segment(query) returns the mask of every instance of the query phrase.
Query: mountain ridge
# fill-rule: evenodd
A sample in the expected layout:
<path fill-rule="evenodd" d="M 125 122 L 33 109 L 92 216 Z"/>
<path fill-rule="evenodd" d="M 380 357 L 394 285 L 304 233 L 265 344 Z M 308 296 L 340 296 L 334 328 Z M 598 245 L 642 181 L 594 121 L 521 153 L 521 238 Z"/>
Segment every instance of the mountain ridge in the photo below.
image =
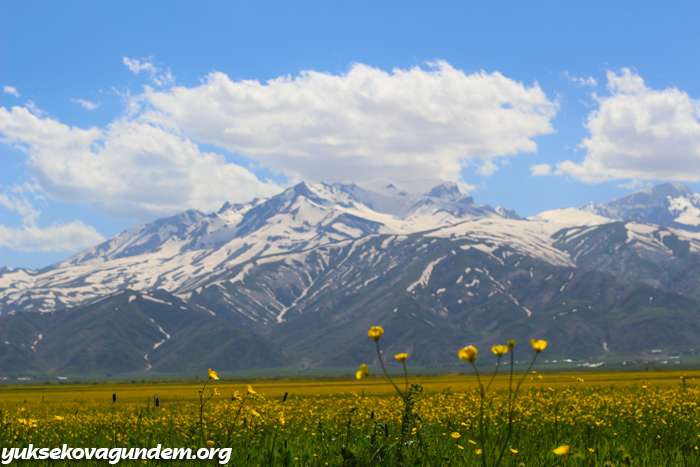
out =
<path fill-rule="evenodd" d="M 450 348 L 473 343 L 485 345 L 493 339 L 539 337 L 551 340 L 561 354 L 581 358 L 608 354 L 644 352 L 648 345 L 682 348 L 700 336 L 700 232 L 677 227 L 679 215 L 692 216 L 697 196 L 686 187 L 665 184 L 589 208 L 548 211 L 524 220 L 504 208 L 478 205 L 454 183 L 433 181 L 402 185 L 381 179 L 372 183 L 298 184 L 269 199 L 225 205 L 212 214 L 190 211 L 129 230 L 42 271 L 1 269 L 0 276 L 0 330 L 15 329 L 26 338 L 11 354 L 34 372 L 81 367 L 79 363 L 58 363 L 40 354 L 51 339 L 37 341 L 38 329 L 53 316 L 93 313 L 96 319 L 118 320 L 116 328 L 139 329 L 109 308 L 98 308 L 128 291 L 145 296 L 167 296 L 160 314 L 179 316 L 181 307 L 223 323 L 211 328 L 221 346 L 229 346 L 221 328 L 249 340 L 260 335 L 258 358 L 251 357 L 251 365 L 270 366 L 302 362 L 305 366 L 351 365 L 366 357 L 354 341 L 366 326 L 381 324 L 396 330 L 386 341 L 390 351 L 422 352 L 414 361 L 426 365 L 446 365 L 453 357 L 448 349 L 436 350 L 442 342 Z M 131 347 L 122 347 L 130 340 L 108 332 L 100 339 L 121 350 L 126 359 L 109 363 L 108 354 L 76 341 L 52 354 L 99 355 L 81 363 L 94 372 L 168 371 L 178 368 L 149 354 L 149 363 L 138 352 L 163 333 L 148 324 L 152 331 Z M 162 344 L 164 350 L 205 345 L 206 337 L 194 329 Z M 674 225 L 643 223 L 647 215 Z M 587 337 L 577 336 L 575 329 L 586 329 Z M 143 322 L 143 316 L 135 314 L 132 323 Z M 568 319 L 574 331 L 561 328 Z M 82 332 L 73 325 L 72 336 Z M 687 206 L 681 215 L 675 207 Z"/>

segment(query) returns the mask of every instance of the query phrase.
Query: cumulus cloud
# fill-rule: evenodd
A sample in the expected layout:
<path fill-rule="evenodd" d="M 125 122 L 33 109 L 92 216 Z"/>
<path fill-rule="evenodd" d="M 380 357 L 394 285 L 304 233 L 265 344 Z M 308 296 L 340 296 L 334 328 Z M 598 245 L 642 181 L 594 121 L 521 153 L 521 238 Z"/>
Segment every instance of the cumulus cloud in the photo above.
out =
<path fill-rule="evenodd" d="M 12 86 L 5 85 L 3 89 L 4 93 L 12 95 L 16 97 L 20 97 L 20 95 L 16 88 Z"/>
<path fill-rule="evenodd" d="M 104 237 L 93 228 L 79 221 L 65 224 L 55 224 L 46 228 L 38 227 L 37 223 L 42 211 L 35 205 L 37 201 L 46 201 L 33 185 L 14 186 L 0 193 L 0 206 L 10 211 L 18 213 L 22 219 L 22 226 L 12 227 L 0 224 L 0 245 L 24 252 L 41 251 L 45 252 L 54 251 L 77 251 L 104 241 Z"/>
<path fill-rule="evenodd" d="M 618 179 L 700 181 L 700 101 L 692 98 L 686 93 L 674 87 L 663 90 L 655 90 L 648 87 L 640 76 L 625 68 L 619 73 L 607 72 L 609 96 L 603 97 L 594 96 L 599 107 L 590 113 L 586 124 L 591 136 L 583 140 L 581 146 L 588 151 L 581 164 L 568 160 L 557 164 L 557 173 L 570 175 L 585 182 L 594 183 Z"/>
<path fill-rule="evenodd" d="M 580 87 L 589 86 L 594 87 L 598 85 L 597 80 L 591 76 L 592 77 L 584 78 L 572 76 L 566 70 L 563 74 L 565 78 L 574 84 L 575 86 Z"/>
<path fill-rule="evenodd" d="M 533 165 L 530 167 L 531 175 L 534 176 L 546 176 L 551 174 L 551 165 L 544 163 L 546 164 L 541 164 Z"/>
<path fill-rule="evenodd" d="M 10 111 L 0 107 L 0 130 L 8 143 L 20 145 L 28 155 L 28 164 L 41 191 L 54 199 L 83 204 L 111 216 L 137 219 L 146 221 L 192 208 L 208 211 L 216 210 L 226 201 L 239 202 L 248 201 L 254 197 L 267 197 L 279 192 L 280 187 L 271 182 L 261 182 L 248 169 L 226 162 L 223 156 L 201 151 L 192 141 L 147 123 L 121 119 L 113 122 L 104 129 L 70 127 L 50 118 L 36 114 L 24 107 L 13 107 Z"/>
<path fill-rule="evenodd" d="M 123 57 L 122 61 L 126 67 L 136 75 L 140 74 L 142 71 L 147 73 L 151 81 L 158 86 L 166 86 L 174 83 L 174 78 L 171 73 L 170 69 L 164 70 L 154 65 L 152 58 L 144 59 L 140 60 Z"/>
<path fill-rule="evenodd" d="M 25 225 L 17 228 L 0 225 L 0 245 L 24 252 L 34 252 L 39 251 L 43 252 L 76 251 L 93 246 L 104 241 L 104 237 L 92 227 L 84 224 L 80 220 L 68 224 L 58 225 L 42 228 L 32 225 Z"/>
<path fill-rule="evenodd" d="M 24 107 L 0 108 L 0 131 L 5 142 L 22 148 L 38 188 L 52 199 L 83 204 L 108 215 L 148 221 L 190 208 L 213 212 L 225 201 L 241 202 L 278 193 L 283 187 L 269 181 L 260 181 L 248 168 L 227 162 L 222 155 L 200 149 L 207 144 L 243 156 L 257 165 L 294 181 L 364 181 L 384 176 L 397 181 L 436 178 L 463 183 L 460 170 L 471 164 L 484 176 L 498 169 L 493 159 L 537 151 L 535 137 L 553 132 L 551 122 L 559 107 L 535 84 L 527 86 L 495 72 L 466 74 L 441 61 L 419 67 L 386 71 L 357 63 L 340 76 L 307 70 L 294 77 L 284 76 L 262 83 L 252 80 L 233 80 L 223 73 L 213 72 L 199 85 L 191 88 L 181 86 L 165 89 L 146 86 L 141 94 L 124 96 L 126 113 L 103 128 L 69 127 L 28 102 Z M 124 57 L 122 62 L 135 74 L 146 73 L 155 85 L 172 84 L 172 75 L 153 64 L 152 59 L 141 60 Z"/>
<path fill-rule="evenodd" d="M 97 109 L 100 105 L 99 103 L 95 103 L 81 99 L 71 99 L 71 102 L 75 103 L 85 108 L 86 109 L 91 111 Z"/>
<path fill-rule="evenodd" d="M 275 171 L 285 173 L 291 180 L 336 181 L 351 179 L 359 181 L 380 177 L 398 180 L 437 178 L 459 181 L 461 169 L 472 162 L 486 176 L 496 170 L 491 158 L 537 151 L 534 137 L 553 132 L 551 121 L 558 109 L 558 103 L 549 100 L 537 83 L 528 87 L 497 72 L 465 74 L 442 60 L 423 68 L 397 69 L 388 72 L 362 64 L 354 64 L 346 74 L 337 75 L 306 70 L 296 77 L 284 76 L 263 83 L 253 80 L 233 81 L 224 73 L 213 72 L 197 87 L 175 87 L 165 91 L 147 89 L 139 99 L 144 108 L 141 120 L 178 131 L 199 142 L 210 143 L 245 156 Z"/>

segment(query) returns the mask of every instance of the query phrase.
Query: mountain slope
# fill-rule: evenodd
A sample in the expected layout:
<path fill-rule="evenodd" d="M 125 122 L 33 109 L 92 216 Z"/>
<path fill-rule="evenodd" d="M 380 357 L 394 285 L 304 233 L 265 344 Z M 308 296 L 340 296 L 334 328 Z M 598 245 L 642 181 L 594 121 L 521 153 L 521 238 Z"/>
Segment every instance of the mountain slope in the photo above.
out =
<path fill-rule="evenodd" d="M 366 346 L 366 330 L 373 325 L 383 325 L 387 331 L 382 345 L 388 355 L 407 351 L 415 364 L 440 365 L 455 363 L 455 350 L 469 343 L 487 346 L 513 338 L 525 343 L 531 337 L 545 338 L 553 344 L 549 355 L 585 358 L 612 352 L 623 354 L 643 352 L 655 348 L 689 348 L 700 335 L 700 302 L 675 292 L 650 285 L 625 281 L 609 274 L 550 263 L 507 247 L 457 239 L 415 234 L 400 240 L 392 236 L 376 236 L 333 248 L 325 247 L 247 264 L 232 278 L 215 282 L 193 293 L 189 302 L 200 304 L 231 320 L 256 330 L 312 366 L 348 366 L 375 359 L 371 346 Z"/>
<path fill-rule="evenodd" d="M 57 313 L 20 313 L 0 316 L 0 335 L 8 340 L 0 348 L 0 360 L 3 373 L 19 373 L 74 374 L 100 376 L 113 374 L 167 372 L 205 372 L 208 367 L 214 365 L 222 372 L 250 368 L 262 368 L 288 365 L 291 361 L 289 357 L 268 341 L 226 320 L 193 306 L 162 290 L 150 295 L 127 290 L 89 304 Z"/>

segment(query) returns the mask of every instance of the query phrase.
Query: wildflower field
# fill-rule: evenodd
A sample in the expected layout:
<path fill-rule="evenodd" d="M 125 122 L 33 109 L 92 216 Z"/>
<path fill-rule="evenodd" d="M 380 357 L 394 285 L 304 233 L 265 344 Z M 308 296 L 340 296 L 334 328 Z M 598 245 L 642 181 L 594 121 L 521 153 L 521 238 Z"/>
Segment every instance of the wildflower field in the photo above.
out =
<path fill-rule="evenodd" d="M 700 386 L 700 374 L 672 372 L 541 374 L 532 366 L 525 372 L 513 372 L 513 366 L 476 367 L 477 350 L 471 346 L 458 351 L 468 373 L 426 378 L 410 377 L 406 372 L 407 354 L 399 354 L 394 358 L 403 365 L 404 373 L 386 372 L 379 350 L 380 328 L 371 328 L 369 335 L 376 342 L 383 378 L 371 373 L 380 369 L 362 365 L 353 379 L 324 381 L 314 380 L 225 381 L 211 368 L 207 379 L 198 383 L 169 383 L 15 387 L 0 387 L 0 445 L 5 448 L 45 447 L 150 449 L 154 448 L 230 450 L 227 466 L 335 466 L 454 465 L 477 466 L 700 466 Z M 143 457 L 121 460 L 118 465 L 218 465 L 220 458 L 187 460 L 149 460 Z M 17 465 L 110 465 L 106 460 L 13 460 Z M 490 349 L 499 357 L 513 355 L 514 342 Z M 533 364 L 548 343 L 532 340 Z"/>
<path fill-rule="evenodd" d="M 374 379 L 356 381 L 251 381 L 255 394 L 249 394 L 245 382 L 209 381 L 202 395 L 209 397 L 215 388 L 216 393 L 202 409 L 205 440 L 201 437 L 199 391 L 203 385 L 152 384 L 9 387 L 0 389 L 0 446 L 9 447 L 39 446 L 44 447 L 152 447 L 158 444 L 171 447 L 231 446 L 233 455 L 227 465 L 484 465 L 496 465 L 507 430 L 508 374 L 496 378 L 487 395 L 482 436 L 480 422 L 480 398 L 475 377 L 456 375 L 415 380 L 423 385 L 423 392 L 417 396 L 414 411 L 420 418 L 402 435 L 403 401 L 385 381 Z M 684 381 L 680 373 L 641 373 L 604 373 L 580 375 L 528 375 L 523 383 L 513 419 L 513 430 L 500 463 L 507 466 L 600 465 L 699 466 L 700 420 L 699 411 L 700 389 L 689 372 Z M 104 461 L 31 461 L 19 461 L 31 465 L 109 465 Z M 214 465 L 216 461 L 149 461 L 153 465 Z M 552 451 L 562 446 L 571 447 L 566 458 Z M 122 461 L 117 465 L 143 465 L 141 460 Z M 236 394 L 247 398 L 236 420 L 241 403 Z"/>

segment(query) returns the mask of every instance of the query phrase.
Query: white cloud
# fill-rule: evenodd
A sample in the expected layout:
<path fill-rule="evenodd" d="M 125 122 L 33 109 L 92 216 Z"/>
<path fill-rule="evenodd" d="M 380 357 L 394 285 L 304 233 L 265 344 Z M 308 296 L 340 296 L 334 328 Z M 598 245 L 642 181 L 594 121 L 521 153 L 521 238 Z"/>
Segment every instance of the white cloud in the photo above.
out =
<path fill-rule="evenodd" d="M 586 182 L 593 183 L 618 179 L 700 181 L 700 101 L 693 99 L 686 93 L 675 88 L 670 88 L 660 91 L 647 87 L 642 78 L 625 68 L 621 73 L 607 72 L 609 97 L 596 97 L 599 108 L 589 114 L 587 126 L 591 136 L 583 140 L 581 146 L 588 150 L 585 159 L 578 164 L 570 160 L 557 164 L 558 174 L 567 174 Z"/>
<path fill-rule="evenodd" d="M 478 173 L 483 176 L 486 177 L 493 175 L 498 168 L 491 160 L 484 160 L 480 165 L 477 170 Z"/>
<path fill-rule="evenodd" d="M 178 131 L 197 141 L 213 144 L 244 155 L 275 171 L 285 173 L 291 180 L 336 181 L 351 179 L 359 181 L 382 177 L 398 180 L 437 178 L 458 181 L 462 168 L 473 162 L 486 175 L 496 169 L 489 159 L 538 150 L 533 137 L 553 132 L 551 122 L 559 105 L 549 100 L 537 84 L 528 87 L 498 73 L 479 72 L 468 75 L 441 60 L 425 68 L 397 69 L 388 72 L 357 63 L 343 76 L 306 70 L 296 77 L 284 76 L 262 83 L 252 80 L 233 81 L 224 73 L 212 72 L 202 85 L 193 88 L 175 87 L 165 91 L 146 90 L 139 99 L 144 108 L 140 119 Z"/>
<path fill-rule="evenodd" d="M 169 68 L 164 71 L 159 67 L 156 67 L 153 63 L 152 58 L 139 60 L 126 57 L 123 57 L 122 62 L 136 75 L 140 74 L 140 72 L 145 71 L 153 83 L 159 86 L 166 86 L 174 83 L 174 79 Z"/>
<path fill-rule="evenodd" d="M 0 107 L 0 130 L 8 143 L 21 145 L 28 154 L 28 164 L 41 191 L 54 199 L 83 204 L 114 217 L 133 218 L 146 221 L 192 208 L 208 211 L 216 210 L 226 201 L 239 202 L 248 201 L 254 197 L 268 197 L 280 191 L 280 187 L 272 182 L 261 182 L 248 170 L 238 165 L 227 163 L 223 156 L 201 151 L 192 141 L 149 124 L 122 119 L 114 121 L 106 129 L 70 127 L 50 118 L 36 115 L 26 108 L 14 107 L 9 111 Z"/>
<path fill-rule="evenodd" d="M 564 71 L 563 75 L 567 79 L 572 82 L 575 86 L 579 87 L 588 86 L 594 87 L 598 84 L 596 79 L 592 77 L 585 78 L 571 76 L 568 71 Z"/>
<path fill-rule="evenodd" d="M 34 225 L 41 213 L 40 209 L 36 208 L 29 198 L 29 193 L 34 193 L 35 189 L 27 184 L 23 186 L 16 186 L 12 187 L 4 193 L 0 193 L 0 205 L 10 211 L 17 212 L 21 217 L 24 224 Z M 35 198 L 41 198 L 39 195 Z"/>
<path fill-rule="evenodd" d="M 0 225 L 0 245 L 16 250 L 26 252 L 77 251 L 100 243 L 106 240 L 93 227 L 85 225 L 80 220 L 67 224 L 51 226 L 43 229 L 32 225 L 27 225 L 16 228 Z"/>
<path fill-rule="evenodd" d="M 438 178 L 464 183 L 460 171 L 470 163 L 486 176 L 498 169 L 493 159 L 538 150 L 534 137 L 553 132 L 551 123 L 559 104 L 549 100 L 537 84 L 526 86 L 495 72 L 466 74 L 441 61 L 426 66 L 388 72 L 357 63 L 343 76 L 305 70 L 298 77 L 284 76 L 262 83 L 255 81 L 234 81 L 222 73 L 212 72 L 200 86 L 156 90 L 146 85 L 142 94 L 125 96 L 126 114 L 103 128 L 69 127 L 29 103 L 24 107 L 0 108 L 0 130 L 6 143 L 21 147 L 28 155 L 27 163 L 41 192 L 53 199 L 84 204 L 107 215 L 148 221 L 190 208 L 213 212 L 225 201 L 238 202 L 274 195 L 283 188 L 270 181 L 261 182 L 249 169 L 227 162 L 223 156 L 201 150 L 199 144 L 211 144 L 241 155 L 293 181 L 364 181 L 382 176 L 399 181 Z M 152 61 L 123 58 L 124 64 L 135 74 L 146 72 L 157 85 L 173 80 L 169 72 L 164 74 Z"/>
<path fill-rule="evenodd" d="M 3 90 L 5 94 L 10 94 L 16 97 L 20 97 L 20 95 L 16 88 L 12 86 L 4 85 L 4 86 Z"/>
<path fill-rule="evenodd" d="M 4 193 L 0 193 L 0 205 L 10 211 L 16 212 L 22 217 L 22 226 L 12 227 L 0 224 L 0 245 L 24 252 L 39 251 L 77 251 L 104 241 L 104 237 L 97 232 L 93 227 L 85 225 L 81 221 L 64 224 L 55 224 L 47 228 L 41 228 L 36 225 L 42 211 L 35 206 L 36 201 L 46 201 L 34 186 L 28 185 L 10 187 Z"/>
<path fill-rule="evenodd" d="M 531 175 L 534 176 L 546 176 L 551 174 L 551 165 L 544 163 L 546 164 L 541 164 L 533 165 L 530 167 Z"/>
<path fill-rule="evenodd" d="M 91 111 L 97 109 L 100 105 L 99 103 L 95 103 L 81 99 L 71 99 L 72 102 L 77 104 Z"/>
<path fill-rule="evenodd" d="M 632 180 L 632 181 L 625 183 L 623 183 L 616 185 L 619 188 L 627 189 L 632 190 L 636 189 L 642 186 L 650 186 L 653 184 L 650 182 L 645 182 L 638 180 Z"/>

